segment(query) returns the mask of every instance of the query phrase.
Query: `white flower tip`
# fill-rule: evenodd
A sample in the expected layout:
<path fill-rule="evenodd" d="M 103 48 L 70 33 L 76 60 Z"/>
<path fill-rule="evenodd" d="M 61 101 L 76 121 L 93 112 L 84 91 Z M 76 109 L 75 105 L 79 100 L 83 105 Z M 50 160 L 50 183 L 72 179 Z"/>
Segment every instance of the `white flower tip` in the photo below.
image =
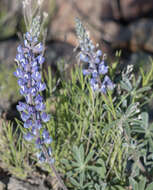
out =
<path fill-rule="evenodd" d="M 47 12 L 43 12 L 43 17 L 46 18 L 48 17 L 48 13 Z"/>

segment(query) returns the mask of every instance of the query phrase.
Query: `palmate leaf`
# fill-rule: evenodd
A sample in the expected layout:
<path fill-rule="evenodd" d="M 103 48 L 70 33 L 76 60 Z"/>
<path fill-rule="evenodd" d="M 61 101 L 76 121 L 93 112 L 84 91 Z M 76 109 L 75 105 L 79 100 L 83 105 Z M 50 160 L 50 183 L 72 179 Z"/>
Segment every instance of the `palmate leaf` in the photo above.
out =
<path fill-rule="evenodd" d="M 88 169 L 95 172 L 103 179 L 105 178 L 106 174 L 106 170 L 105 166 L 98 167 L 96 166 L 87 166 L 87 170 Z"/>
<path fill-rule="evenodd" d="M 84 150 L 83 145 L 80 145 L 79 149 L 77 146 L 73 146 L 73 156 L 76 161 L 81 164 L 85 163 L 84 162 Z"/>
<path fill-rule="evenodd" d="M 91 151 L 91 153 L 90 151 L 85 160 L 85 164 L 86 164 L 93 158 L 95 151 Z"/>

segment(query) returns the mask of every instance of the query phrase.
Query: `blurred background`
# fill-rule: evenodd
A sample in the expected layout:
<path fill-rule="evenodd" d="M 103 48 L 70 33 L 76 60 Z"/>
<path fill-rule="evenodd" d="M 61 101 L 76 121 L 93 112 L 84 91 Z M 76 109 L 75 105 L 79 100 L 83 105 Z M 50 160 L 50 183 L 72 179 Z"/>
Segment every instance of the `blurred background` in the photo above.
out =
<path fill-rule="evenodd" d="M 53 69 L 57 70 L 57 62 L 64 58 L 68 69 L 72 63 L 72 65 L 77 63 L 73 49 L 77 46 L 77 41 L 75 33 L 75 23 L 74 21 L 75 17 L 79 17 L 83 22 L 88 30 L 90 31 L 91 37 L 95 43 L 99 43 L 101 49 L 108 54 L 110 65 L 113 61 L 116 50 L 122 50 L 120 61 L 120 64 L 126 65 L 127 64 L 148 64 L 149 56 L 152 56 L 153 52 L 153 0 L 77 0 L 44 0 L 43 6 L 43 10 L 49 14 L 48 20 L 46 24 L 48 29 L 47 38 L 46 56 L 48 65 L 52 65 Z M 15 66 L 14 60 L 16 53 L 16 46 L 20 43 L 19 36 L 25 32 L 25 27 L 22 12 L 22 0 L 0 0 L 0 109 L 1 113 L 9 109 L 20 97 L 16 89 L 17 87 L 15 78 L 12 73 Z"/>

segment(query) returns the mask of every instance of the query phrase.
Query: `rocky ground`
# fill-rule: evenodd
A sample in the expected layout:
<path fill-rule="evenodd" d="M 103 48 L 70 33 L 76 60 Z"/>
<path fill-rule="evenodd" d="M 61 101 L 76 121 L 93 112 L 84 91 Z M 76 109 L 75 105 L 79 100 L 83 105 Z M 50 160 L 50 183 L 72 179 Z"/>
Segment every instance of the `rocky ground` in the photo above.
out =
<path fill-rule="evenodd" d="M 119 49 L 123 50 L 123 56 L 120 61 L 124 64 L 136 64 L 140 62 L 147 65 L 148 59 L 148 55 L 153 55 L 153 5 L 152 0 L 115 0 L 111 1 L 101 0 L 89 0 L 45 0 L 44 9 L 45 11 L 49 12 L 48 30 L 46 52 L 46 61 L 47 65 L 52 65 L 53 70 L 57 72 L 57 65 L 56 63 L 64 58 L 66 61 L 64 67 L 69 68 L 76 63 L 75 56 L 77 55 L 72 51 L 77 44 L 74 27 L 74 18 L 78 17 L 85 23 L 87 28 L 90 30 L 91 36 L 94 41 L 99 43 L 102 50 L 107 53 L 110 57 L 114 57 L 115 51 Z M 16 47 L 20 42 L 16 34 L 24 31 L 20 0 L 0 0 L 0 116 L 9 115 L 10 119 L 16 116 L 16 111 L 12 110 L 13 105 L 21 98 L 17 91 L 18 91 L 15 77 L 12 74 L 15 68 L 14 58 L 16 53 Z M 45 179 L 41 178 L 39 179 L 37 184 L 33 184 L 29 182 L 22 181 L 9 174 L 1 168 L 0 181 L 0 190 L 25 190 L 29 189 L 33 190 L 38 189 L 44 190 L 50 188 L 45 183 Z"/>

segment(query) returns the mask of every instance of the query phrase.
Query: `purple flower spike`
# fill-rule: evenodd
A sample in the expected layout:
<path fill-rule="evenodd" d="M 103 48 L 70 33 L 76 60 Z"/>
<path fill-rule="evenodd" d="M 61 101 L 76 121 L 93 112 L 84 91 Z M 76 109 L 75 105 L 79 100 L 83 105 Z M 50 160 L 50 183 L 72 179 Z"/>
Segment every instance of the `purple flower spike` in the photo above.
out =
<path fill-rule="evenodd" d="M 98 45 L 95 46 L 90 38 L 88 33 L 79 19 L 76 19 L 76 30 L 79 42 L 80 51 L 79 56 L 80 54 L 80 60 L 85 63 L 87 63 L 86 67 L 87 68 L 83 69 L 83 75 L 87 75 L 91 73 L 90 84 L 93 91 L 101 92 L 104 93 L 106 92 L 106 88 L 109 89 L 113 89 L 114 87 L 113 83 L 109 81 L 103 83 L 102 79 L 106 76 L 100 76 L 108 73 L 108 67 L 106 63 L 105 64 L 106 55 L 105 57 L 100 49 L 98 49 Z M 83 33 L 79 32 L 82 31 L 83 31 Z M 103 54 L 103 58 L 102 56 Z"/>
<path fill-rule="evenodd" d="M 42 82 L 40 65 L 44 64 L 45 59 L 42 55 L 44 48 L 42 44 L 43 43 L 39 43 L 37 37 L 32 36 L 30 32 L 27 32 L 24 36 L 24 44 L 23 46 L 19 45 L 17 49 L 17 53 L 15 61 L 16 61 L 18 67 L 14 73 L 14 74 L 18 79 L 18 84 L 20 87 L 20 93 L 25 97 L 26 103 L 20 102 L 17 106 L 17 110 L 20 112 L 21 118 L 24 123 L 24 127 L 28 132 L 24 135 L 24 139 L 28 141 L 35 140 L 35 144 L 40 153 L 37 155 L 40 161 L 43 162 L 47 159 L 45 157 L 42 151 L 42 147 L 46 144 L 50 144 L 52 141 L 52 139 L 47 132 L 47 131 L 44 130 L 43 135 L 40 130 L 44 127 L 42 122 L 46 122 L 50 120 L 50 115 L 48 115 L 45 111 L 45 105 L 43 99 L 43 97 L 38 93 L 46 89 L 46 85 Z M 48 153 L 49 157 L 51 155 L 51 151 L 47 148 Z"/>

